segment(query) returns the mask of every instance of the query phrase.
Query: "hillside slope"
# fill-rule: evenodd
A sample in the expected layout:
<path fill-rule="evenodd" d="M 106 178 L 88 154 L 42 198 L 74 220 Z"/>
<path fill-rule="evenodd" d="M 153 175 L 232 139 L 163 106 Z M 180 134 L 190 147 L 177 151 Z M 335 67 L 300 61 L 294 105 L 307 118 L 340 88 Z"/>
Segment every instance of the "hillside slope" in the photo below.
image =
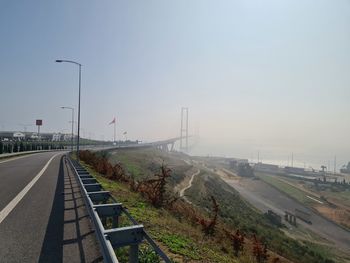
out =
<path fill-rule="evenodd" d="M 149 203 L 145 197 L 139 193 L 132 191 L 129 184 L 108 179 L 104 176 L 94 173 L 105 189 L 111 191 L 113 195 L 129 209 L 131 213 L 139 222 L 144 224 L 147 230 L 167 253 L 177 262 L 257 262 L 253 254 L 254 240 L 254 234 L 264 243 L 275 252 L 268 251 L 269 257 L 267 262 L 287 262 L 291 261 L 298 262 L 334 262 L 328 259 L 331 255 L 318 247 L 308 244 L 304 244 L 287 237 L 283 232 L 273 225 L 261 214 L 244 202 L 236 191 L 227 185 L 218 177 L 212 174 L 203 171 L 193 178 L 193 185 L 185 191 L 186 196 L 193 202 L 193 206 L 182 200 L 176 200 L 176 209 L 167 208 L 156 208 Z M 134 150 L 120 150 L 115 153 L 108 154 L 109 161 L 114 164 L 120 163 L 129 177 L 137 181 L 148 179 L 158 172 L 161 164 L 168 164 L 172 171 L 172 175 L 168 181 L 168 191 L 171 192 L 188 179 L 194 168 L 187 160 L 188 156 L 180 154 L 173 154 L 161 152 L 153 149 Z M 205 219 L 212 217 L 212 206 L 210 196 L 214 196 L 219 204 L 219 218 L 213 235 L 205 235 L 201 226 L 195 219 L 199 216 Z M 232 242 L 227 235 L 227 231 L 233 233 L 238 229 L 245 233 L 247 238 L 243 250 L 237 258 L 232 247 Z"/>

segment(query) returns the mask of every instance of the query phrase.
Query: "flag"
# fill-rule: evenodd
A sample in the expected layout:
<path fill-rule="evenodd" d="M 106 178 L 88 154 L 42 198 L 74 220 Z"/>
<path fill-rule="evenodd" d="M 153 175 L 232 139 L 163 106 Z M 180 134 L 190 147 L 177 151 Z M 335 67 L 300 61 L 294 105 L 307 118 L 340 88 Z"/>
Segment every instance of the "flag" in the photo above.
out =
<path fill-rule="evenodd" d="M 115 124 L 116 122 L 116 118 L 114 116 L 113 120 L 108 124 L 110 125 L 111 124 Z"/>

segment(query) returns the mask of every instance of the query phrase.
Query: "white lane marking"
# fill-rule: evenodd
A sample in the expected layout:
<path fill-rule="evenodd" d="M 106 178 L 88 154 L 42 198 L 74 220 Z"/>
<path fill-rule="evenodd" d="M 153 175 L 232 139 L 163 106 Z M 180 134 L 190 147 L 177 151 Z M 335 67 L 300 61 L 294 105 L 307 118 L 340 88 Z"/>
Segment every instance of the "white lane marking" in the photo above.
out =
<path fill-rule="evenodd" d="M 308 198 L 321 204 L 322 204 L 324 203 L 310 196 L 306 195 L 307 198 L 308 196 Z"/>
<path fill-rule="evenodd" d="M 46 170 L 53 159 L 61 153 L 57 153 L 56 155 L 52 156 L 49 160 L 37 175 L 33 178 L 31 182 L 29 182 L 15 198 L 1 211 L 0 212 L 0 225 L 2 222 L 8 215 L 16 206 L 38 180 L 43 174 Z"/>

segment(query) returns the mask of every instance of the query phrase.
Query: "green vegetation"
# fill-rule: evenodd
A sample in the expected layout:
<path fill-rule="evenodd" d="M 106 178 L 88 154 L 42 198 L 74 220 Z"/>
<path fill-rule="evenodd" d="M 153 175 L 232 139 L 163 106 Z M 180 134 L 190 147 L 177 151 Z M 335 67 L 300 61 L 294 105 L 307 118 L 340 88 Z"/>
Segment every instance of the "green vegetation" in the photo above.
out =
<path fill-rule="evenodd" d="M 188 258 L 194 259 L 198 260 L 202 258 L 200 256 L 198 253 L 198 249 L 195 245 L 194 246 L 195 242 L 189 238 L 175 234 L 169 233 L 164 233 L 158 237 L 160 241 L 166 245 L 170 250 L 172 253 L 179 254 L 186 256 Z"/>
<path fill-rule="evenodd" d="M 96 178 L 106 190 L 110 191 L 117 200 L 127 207 L 132 216 L 140 223 L 144 225 L 146 230 L 160 245 L 175 262 L 186 262 L 186 260 L 193 260 L 202 263 L 204 259 L 208 262 L 238 262 L 230 252 L 222 253 L 222 242 L 218 242 L 214 239 L 209 239 L 203 242 L 203 235 L 199 225 L 194 225 L 185 218 L 175 217 L 171 212 L 161 208 L 157 209 L 148 203 L 141 194 L 131 191 L 128 185 L 108 179 L 98 174 L 86 166 L 89 170 Z M 118 257 L 126 258 L 128 250 L 122 249 L 117 250 Z M 125 219 L 123 219 L 120 224 L 125 226 Z M 230 245 L 226 243 L 227 251 Z"/>
<path fill-rule="evenodd" d="M 128 161 L 128 158 L 124 156 L 118 156 L 118 161 L 122 163 L 125 167 L 129 174 L 131 174 L 133 178 L 142 178 L 143 176 L 142 170 L 140 166 L 136 163 Z"/>
<path fill-rule="evenodd" d="M 331 191 L 325 191 L 327 194 L 328 195 L 335 198 L 339 199 L 339 200 L 344 202 L 344 204 L 348 204 L 346 205 L 350 206 L 350 190 L 346 190 L 346 191 L 339 192 Z"/>
<path fill-rule="evenodd" d="M 305 195 L 309 195 L 311 194 L 307 194 L 301 190 L 296 187 L 293 186 L 278 179 L 273 176 L 268 175 L 264 174 L 258 173 L 260 179 L 274 187 L 300 202 L 307 205 L 312 205 L 313 201 Z M 313 196 L 312 197 L 317 199 L 317 197 Z"/>
<path fill-rule="evenodd" d="M 168 154 L 159 150 L 154 149 L 150 148 L 144 148 L 142 149 L 128 149 L 120 150 L 115 153 L 110 155 L 109 159 L 113 164 L 117 163 L 121 163 L 125 169 L 128 174 L 133 178 L 137 180 L 142 180 L 150 177 L 154 175 L 158 171 L 160 166 L 164 163 L 172 170 L 172 176 L 169 182 L 172 187 L 182 181 L 185 175 L 185 172 L 189 170 L 192 166 L 185 163 L 185 162 L 181 159 L 185 157 L 181 154 L 171 153 L 173 154 Z"/>
<path fill-rule="evenodd" d="M 146 244 L 142 244 L 140 247 L 138 257 L 139 263 L 160 263 L 161 261 L 159 257 L 156 253 L 151 247 Z M 119 248 L 115 250 L 115 252 L 120 263 L 121 262 L 128 262 L 129 260 L 129 249 L 126 247 L 122 247 L 124 248 Z"/>

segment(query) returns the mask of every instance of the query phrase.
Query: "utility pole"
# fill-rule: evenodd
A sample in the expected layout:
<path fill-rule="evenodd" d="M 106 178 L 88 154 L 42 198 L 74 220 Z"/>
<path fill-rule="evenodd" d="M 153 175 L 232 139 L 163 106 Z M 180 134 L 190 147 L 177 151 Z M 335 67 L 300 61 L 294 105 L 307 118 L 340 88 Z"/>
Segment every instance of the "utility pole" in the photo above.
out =
<path fill-rule="evenodd" d="M 114 135 L 113 133 L 114 137 L 114 143 L 116 143 L 116 122 L 114 119 Z"/>
<path fill-rule="evenodd" d="M 294 156 L 292 151 L 292 156 L 291 156 L 292 158 L 291 163 L 292 168 L 294 164 Z"/>
<path fill-rule="evenodd" d="M 334 157 L 334 176 L 336 173 L 336 154 Z"/>
<path fill-rule="evenodd" d="M 330 161 L 328 159 L 328 163 L 327 170 L 329 172 L 331 172 Z"/>

